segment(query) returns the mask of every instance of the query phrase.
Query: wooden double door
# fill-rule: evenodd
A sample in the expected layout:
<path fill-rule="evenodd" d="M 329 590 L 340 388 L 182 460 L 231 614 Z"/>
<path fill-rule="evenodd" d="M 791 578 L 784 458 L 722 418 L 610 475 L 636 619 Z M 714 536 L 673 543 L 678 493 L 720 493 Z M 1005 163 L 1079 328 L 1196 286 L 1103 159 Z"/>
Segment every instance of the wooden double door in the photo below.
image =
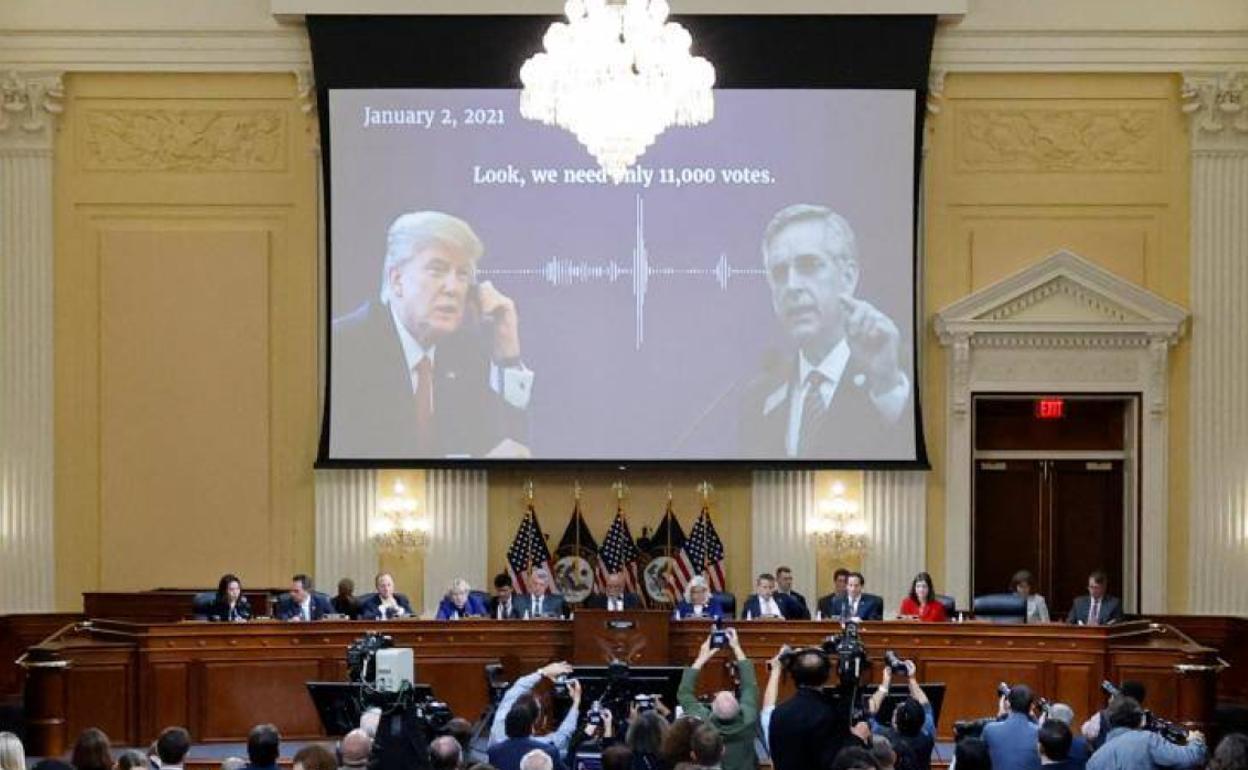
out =
<path fill-rule="evenodd" d="M 1110 592 L 1122 597 L 1127 522 L 1132 521 L 1128 485 L 1135 472 L 1128 465 L 1131 449 L 1134 402 L 1129 398 L 1068 399 L 1063 420 L 1039 420 L 1031 398 L 1001 397 L 976 400 L 972 573 L 975 596 L 1007 591 L 1013 573 L 1024 568 L 1034 575 L 1033 590 L 1045 595 L 1053 619 L 1063 618 L 1077 596 L 1085 593 L 1088 574 L 1102 569 L 1110 579 Z"/>
<path fill-rule="evenodd" d="M 974 574 L 975 595 L 1007 591 L 1012 575 L 1019 569 L 1029 569 L 1038 583 L 1032 588 L 1046 597 L 1053 618 L 1068 611 L 1075 597 L 1086 592 L 1086 577 L 1092 570 L 1105 570 L 1113 586 L 1123 585 L 1123 462 L 1119 460 L 1036 460 L 980 460 L 976 466 Z"/>

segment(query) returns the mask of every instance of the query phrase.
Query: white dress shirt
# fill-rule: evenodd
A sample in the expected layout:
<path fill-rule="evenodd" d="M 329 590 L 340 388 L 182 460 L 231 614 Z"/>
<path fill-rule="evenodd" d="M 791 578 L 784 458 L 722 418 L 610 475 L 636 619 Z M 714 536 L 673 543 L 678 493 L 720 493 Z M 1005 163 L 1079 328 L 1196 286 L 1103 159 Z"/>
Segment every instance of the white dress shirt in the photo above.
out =
<path fill-rule="evenodd" d="M 500 393 L 507 402 L 518 409 L 526 409 L 529 402 L 535 375 L 523 365 L 501 368 L 491 359 L 489 377 L 489 386 L 495 393 Z M 436 363 L 436 345 L 426 349 L 408 331 L 399 318 L 395 307 L 391 303 L 391 313 L 401 343 L 414 394 L 419 384 L 416 368 L 423 358 L 428 358 L 431 365 Z M 434 410 L 437 403 L 435 397 Z"/>
<path fill-rule="evenodd" d="M 791 457 L 796 457 L 798 453 L 804 404 L 807 392 L 811 386 L 808 375 L 816 369 L 824 376 L 819 386 L 821 399 L 825 409 L 829 406 L 840 384 L 851 355 L 847 341 L 843 337 L 816 366 L 807 359 L 804 352 L 799 352 L 798 378 L 796 383 L 790 386 L 791 395 L 789 400 L 790 408 L 786 444 L 786 454 Z M 910 386 L 909 380 L 903 371 L 902 381 L 897 387 L 881 395 L 869 393 L 870 400 L 888 421 L 894 422 L 899 419 L 909 398 Z M 855 386 L 865 386 L 865 382 L 856 382 Z"/>

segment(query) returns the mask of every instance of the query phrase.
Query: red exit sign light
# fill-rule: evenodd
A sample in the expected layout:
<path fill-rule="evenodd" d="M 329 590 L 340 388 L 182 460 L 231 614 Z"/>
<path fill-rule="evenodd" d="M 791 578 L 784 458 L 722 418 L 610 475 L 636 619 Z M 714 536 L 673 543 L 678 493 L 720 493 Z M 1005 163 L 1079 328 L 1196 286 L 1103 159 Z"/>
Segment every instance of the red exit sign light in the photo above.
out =
<path fill-rule="evenodd" d="M 1043 420 L 1053 420 L 1065 418 L 1065 403 L 1064 399 L 1051 398 L 1053 399 L 1037 399 L 1035 402 L 1035 418 Z"/>

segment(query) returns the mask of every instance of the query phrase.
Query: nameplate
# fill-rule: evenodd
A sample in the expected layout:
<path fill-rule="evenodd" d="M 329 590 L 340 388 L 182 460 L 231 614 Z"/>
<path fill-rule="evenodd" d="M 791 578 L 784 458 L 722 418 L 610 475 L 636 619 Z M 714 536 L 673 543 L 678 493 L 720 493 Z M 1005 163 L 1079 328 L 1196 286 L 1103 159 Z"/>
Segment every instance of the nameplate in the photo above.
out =
<path fill-rule="evenodd" d="M 614 619 L 606 621 L 606 627 L 610 630 L 632 630 L 636 628 L 636 623 L 634 620 L 624 619 Z"/>

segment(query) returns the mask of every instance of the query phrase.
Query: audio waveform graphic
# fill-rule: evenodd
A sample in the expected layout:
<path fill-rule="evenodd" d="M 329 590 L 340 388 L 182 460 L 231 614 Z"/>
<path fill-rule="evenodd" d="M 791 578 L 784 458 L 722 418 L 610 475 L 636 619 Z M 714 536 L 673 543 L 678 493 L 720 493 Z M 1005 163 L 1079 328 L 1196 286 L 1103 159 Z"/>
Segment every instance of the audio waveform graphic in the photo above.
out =
<path fill-rule="evenodd" d="M 682 268 L 653 265 L 645 241 L 645 215 L 643 198 L 638 194 L 636 202 L 634 243 L 630 262 L 625 264 L 612 259 L 604 263 L 569 258 L 551 257 L 539 266 L 515 268 L 483 268 L 478 270 L 478 275 L 485 278 L 504 277 L 537 278 L 556 288 L 570 287 L 577 284 L 602 283 L 614 284 L 628 278 L 634 300 L 635 324 L 635 349 L 640 350 L 644 342 L 645 332 L 645 303 L 651 280 L 688 277 L 712 277 L 721 291 L 727 291 L 731 281 L 739 277 L 754 278 L 765 277 L 766 271 L 762 267 L 744 268 L 731 266 L 726 254 L 721 253 L 713 266 L 700 268 Z"/>

